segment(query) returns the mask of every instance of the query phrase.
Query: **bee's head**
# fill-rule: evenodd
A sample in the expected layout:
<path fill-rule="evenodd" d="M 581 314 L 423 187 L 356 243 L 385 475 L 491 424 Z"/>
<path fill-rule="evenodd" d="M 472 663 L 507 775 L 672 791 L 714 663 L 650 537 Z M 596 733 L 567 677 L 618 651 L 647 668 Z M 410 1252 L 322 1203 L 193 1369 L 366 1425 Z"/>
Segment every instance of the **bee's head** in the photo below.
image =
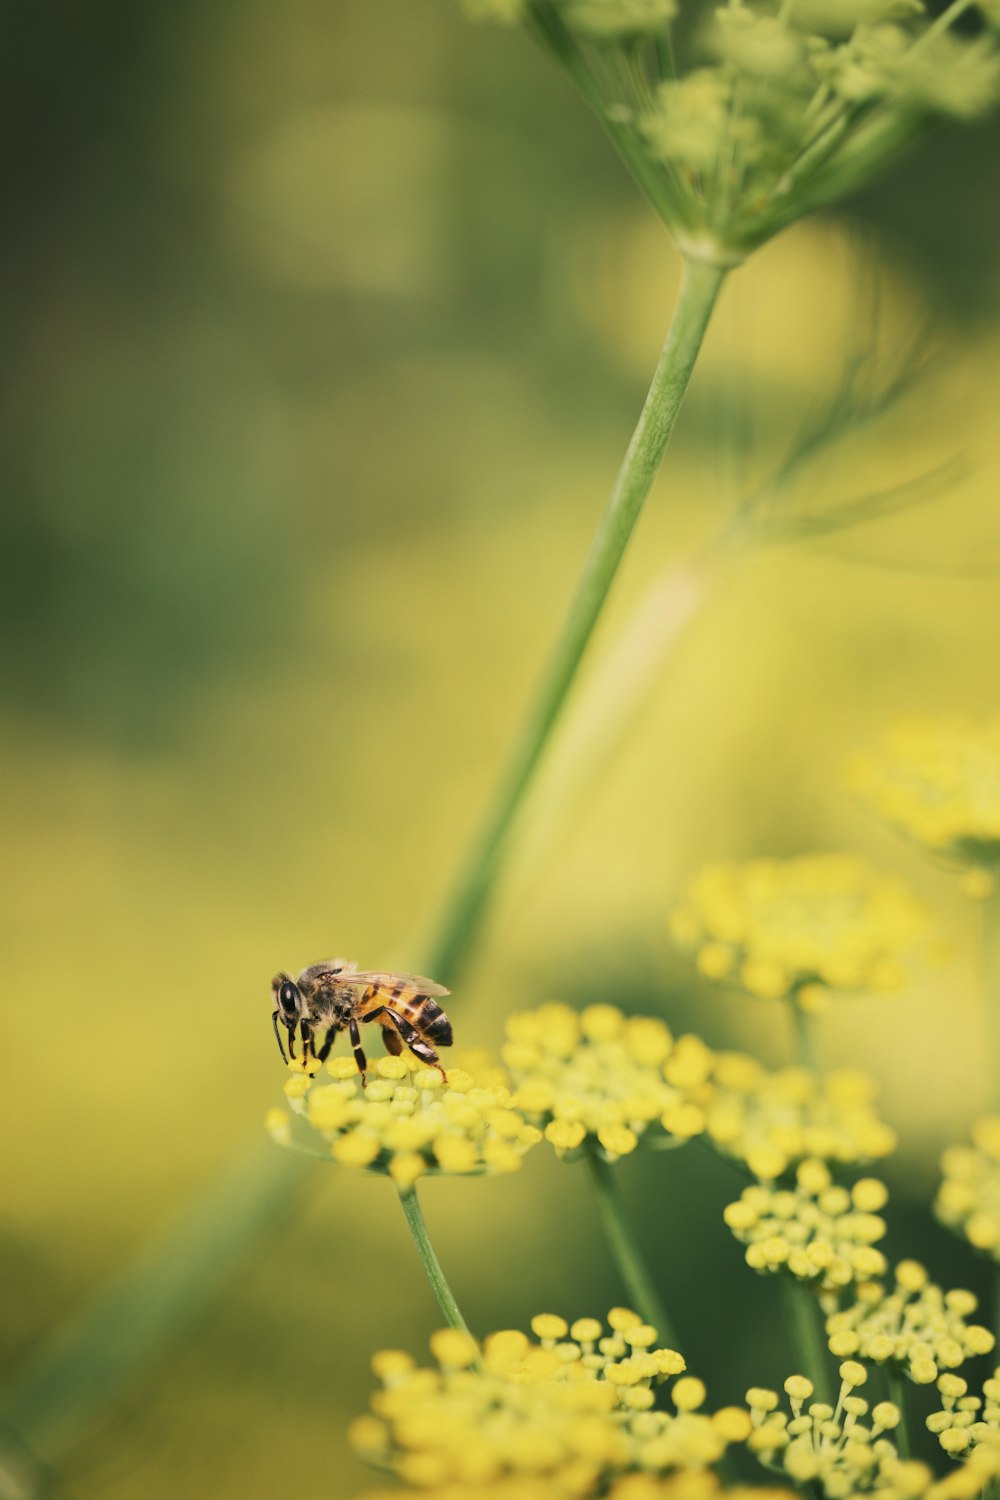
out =
<path fill-rule="evenodd" d="M 274 1001 L 275 1013 L 280 1014 L 282 1019 L 291 1029 L 305 1011 L 301 994 L 296 984 L 284 973 L 279 973 L 273 979 L 271 985 Z"/>

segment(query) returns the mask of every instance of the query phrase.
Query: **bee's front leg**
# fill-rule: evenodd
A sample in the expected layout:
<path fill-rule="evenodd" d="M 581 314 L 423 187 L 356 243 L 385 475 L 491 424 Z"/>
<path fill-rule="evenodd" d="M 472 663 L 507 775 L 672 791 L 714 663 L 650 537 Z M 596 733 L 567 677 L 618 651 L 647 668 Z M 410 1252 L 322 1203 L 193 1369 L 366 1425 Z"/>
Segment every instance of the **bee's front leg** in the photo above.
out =
<path fill-rule="evenodd" d="M 366 1074 L 367 1060 L 361 1044 L 360 1034 L 357 1022 L 353 1017 L 349 1023 L 348 1030 L 355 1060 L 361 1079 L 362 1088 L 366 1087 Z"/>

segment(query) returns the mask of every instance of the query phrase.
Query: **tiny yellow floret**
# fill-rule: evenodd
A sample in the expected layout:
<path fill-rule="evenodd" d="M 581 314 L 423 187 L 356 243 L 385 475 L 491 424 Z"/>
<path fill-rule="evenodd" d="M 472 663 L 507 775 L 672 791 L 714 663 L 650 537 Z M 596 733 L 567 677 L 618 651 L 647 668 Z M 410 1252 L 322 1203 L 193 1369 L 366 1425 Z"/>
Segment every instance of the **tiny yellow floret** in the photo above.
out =
<path fill-rule="evenodd" d="M 556 1340 L 564 1338 L 569 1330 L 565 1319 L 553 1314 L 540 1314 L 532 1318 L 530 1326 L 537 1337 L 543 1340 Z"/>
<path fill-rule="evenodd" d="M 677 1380 L 672 1388 L 671 1395 L 674 1404 L 678 1411 L 687 1412 L 695 1411 L 704 1404 L 707 1393 L 703 1382 L 695 1377 L 685 1376 Z"/>
<path fill-rule="evenodd" d="M 479 1351 L 475 1340 L 467 1333 L 459 1329 L 447 1328 L 439 1330 L 432 1334 L 429 1341 L 431 1352 L 440 1365 L 460 1368 L 464 1368 L 474 1363 L 478 1357 Z"/>

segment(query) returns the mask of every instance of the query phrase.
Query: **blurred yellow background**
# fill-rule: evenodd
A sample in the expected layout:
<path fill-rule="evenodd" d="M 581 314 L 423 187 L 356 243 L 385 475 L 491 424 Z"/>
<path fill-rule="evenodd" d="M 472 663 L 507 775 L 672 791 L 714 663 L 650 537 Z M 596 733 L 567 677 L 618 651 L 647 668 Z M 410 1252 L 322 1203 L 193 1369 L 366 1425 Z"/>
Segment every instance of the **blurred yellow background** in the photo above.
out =
<path fill-rule="evenodd" d="M 4 1006 L 3 1368 L 7 1377 L 254 1138 L 283 1081 L 269 1023 L 271 973 L 337 954 L 370 966 L 416 967 L 559 623 L 662 341 L 679 272 L 669 244 L 582 107 L 520 35 L 468 26 L 446 0 L 290 0 L 285 6 L 123 4 L 16 23 L 7 110 L 23 147 L 10 184 L 3 608 Z M 995 129 L 941 139 L 846 213 L 790 232 L 730 279 L 670 455 L 595 643 L 594 658 L 533 802 L 488 934 L 449 1010 L 461 1041 L 496 1043 L 505 1014 L 545 998 L 605 999 L 779 1060 L 791 1049 L 780 1007 L 723 999 L 699 985 L 668 939 L 665 917 L 686 877 L 707 858 L 849 847 L 906 876 L 934 907 L 949 958 L 896 999 L 846 1001 L 824 1027 L 828 1056 L 872 1069 L 904 1148 L 889 1170 L 904 1230 L 944 1277 L 953 1249 L 924 1212 L 937 1152 L 984 1099 L 974 954 L 976 914 L 954 885 L 855 806 L 839 782 L 841 764 L 898 713 L 995 710 L 1000 614 L 995 385 L 1000 342 Z M 389 1186 L 332 1168 L 316 1170 L 196 1321 L 56 1464 L 75 1500 L 355 1495 L 367 1478 L 342 1441 L 345 1424 L 364 1404 L 372 1349 L 420 1343 L 438 1320 Z M 593 1313 L 620 1298 L 584 1182 L 540 1151 L 510 1180 L 431 1184 L 424 1194 L 432 1233 L 475 1328 L 520 1324 L 537 1309 Z M 696 1361 L 721 1401 L 781 1368 L 769 1290 L 750 1280 L 718 1214 L 731 1188 L 725 1169 L 687 1153 L 622 1169 L 648 1245 L 681 1295 Z M 888 519 L 687 573 L 723 521 L 831 397 L 859 350 L 892 369 L 926 336 L 934 357 L 899 407 L 814 462 L 793 504 L 831 506 L 908 482 L 919 500 Z"/>

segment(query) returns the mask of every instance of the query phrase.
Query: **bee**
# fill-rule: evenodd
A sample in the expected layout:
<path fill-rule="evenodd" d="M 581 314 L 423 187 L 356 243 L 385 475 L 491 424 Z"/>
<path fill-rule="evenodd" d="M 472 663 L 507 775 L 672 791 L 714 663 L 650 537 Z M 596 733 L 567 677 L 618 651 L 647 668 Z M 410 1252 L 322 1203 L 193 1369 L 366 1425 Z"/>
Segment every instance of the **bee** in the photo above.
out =
<path fill-rule="evenodd" d="M 321 1063 L 327 1059 L 339 1031 L 347 1030 L 363 1088 L 366 1083 L 367 1060 L 361 1044 L 359 1023 L 379 1022 L 386 1051 L 398 1056 L 405 1045 L 417 1058 L 438 1070 L 444 1082 L 448 1081 L 436 1049 L 453 1044 L 452 1023 L 433 997 L 448 995 L 449 990 L 421 976 L 383 971 L 358 971 L 355 964 L 339 958 L 315 964 L 302 971 L 295 980 L 282 971 L 272 979 L 273 1006 L 272 1021 L 281 1056 L 287 1063 L 278 1021 L 288 1030 L 288 1053 L 294 1058 L 295 1028 L 299 1028 L 304 1063 L 312 1055 Z M 326 1032 L 320 1046 L 316 1045 L 318 1034 Z"/>

